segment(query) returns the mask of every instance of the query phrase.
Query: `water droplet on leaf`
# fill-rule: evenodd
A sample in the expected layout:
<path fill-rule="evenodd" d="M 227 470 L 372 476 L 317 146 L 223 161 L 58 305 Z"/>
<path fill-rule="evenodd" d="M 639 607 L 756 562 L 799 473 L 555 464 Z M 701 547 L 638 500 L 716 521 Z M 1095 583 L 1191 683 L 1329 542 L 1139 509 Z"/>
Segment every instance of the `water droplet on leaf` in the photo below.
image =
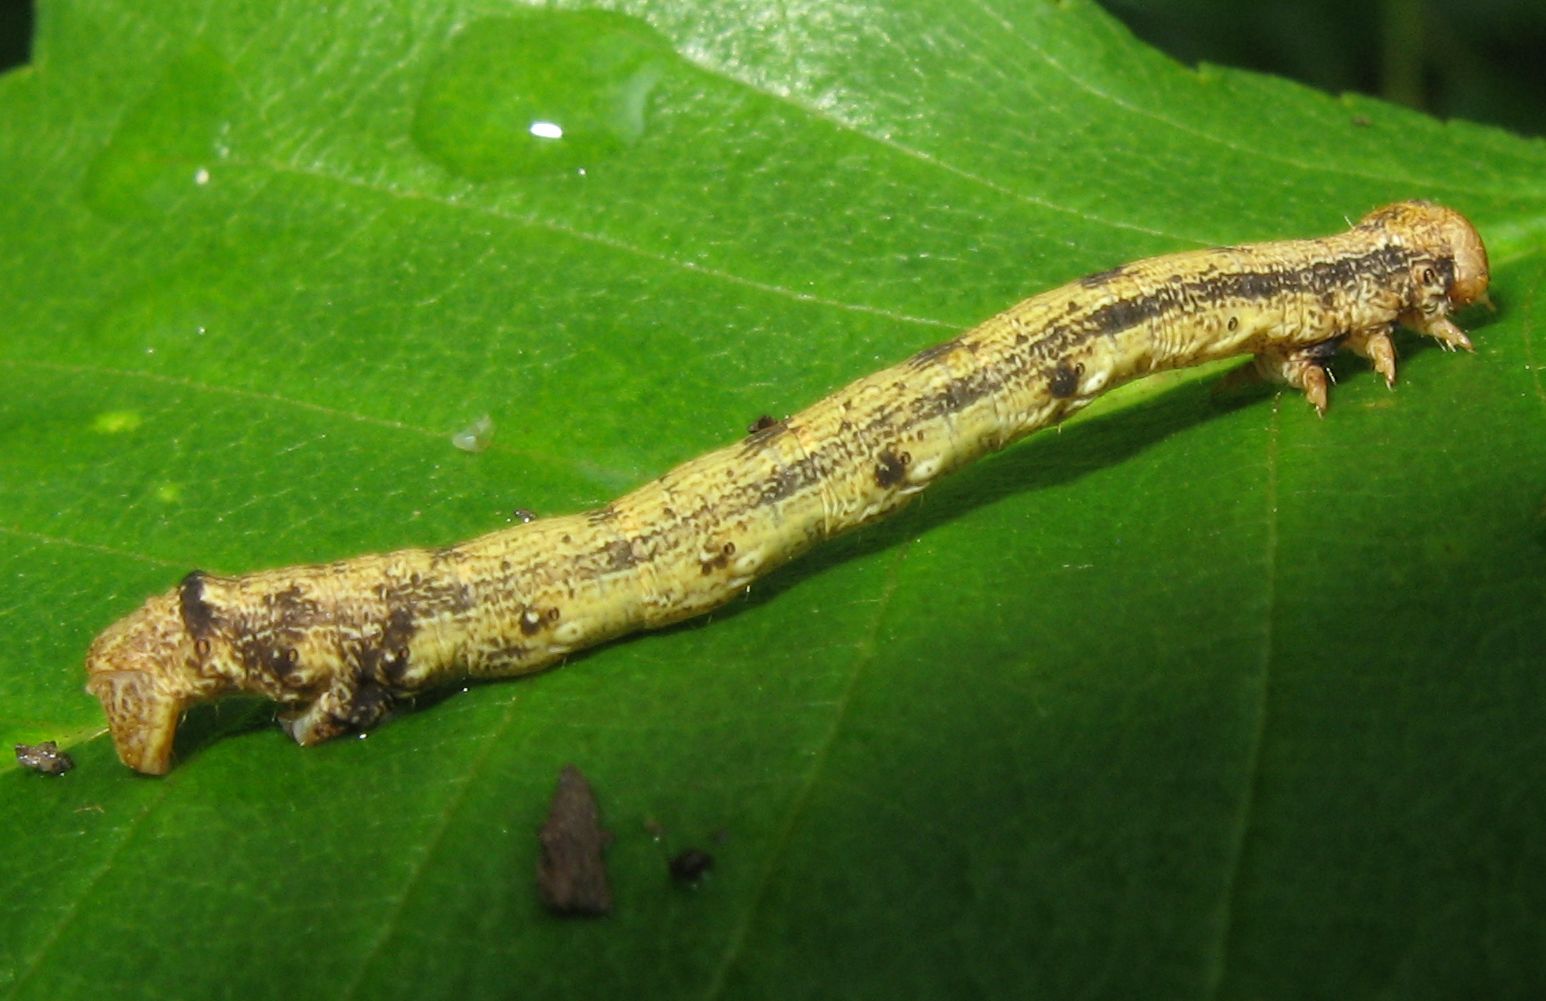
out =
<path fill-rule="evenodd" d="M 465 452 L 476 453 L 486 450 L 491 443 L 495 427 L 490 416 L 484 414 L 464 428 L 453 434 L 452 442 L 455 447 Z"/>
<path fill-rule="evenodd" d="M 569 172 L 615 155 L 641 139 L 647 132 L 652 92 L 671 66 L 681 61 L 663 37 L 638 18 L 609 12 L 537 10 L 519 16 L 479 19 L 453 38 L 445 55 L 431 71 L 416 108 L 412 138 L 425 155 L 450 171 L 476 181 L 542 173 Z"/>

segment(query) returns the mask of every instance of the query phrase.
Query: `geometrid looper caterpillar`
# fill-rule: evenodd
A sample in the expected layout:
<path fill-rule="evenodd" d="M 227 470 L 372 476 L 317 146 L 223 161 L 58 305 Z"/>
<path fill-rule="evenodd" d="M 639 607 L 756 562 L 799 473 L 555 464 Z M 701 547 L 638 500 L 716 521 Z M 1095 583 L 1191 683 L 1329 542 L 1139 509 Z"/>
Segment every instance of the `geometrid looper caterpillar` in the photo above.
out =
<path fill-rule="evenodd" d="M 1155 371 L 1251 353 L 1261 373 L 1299 388 L 1320 412 L 1327 404 L 1326 360 L 1341 346 L 1367 358 L 1389 383 L 1396 379 L 1392 331 L 1398 323 L 1435 338 L 1447 348 L 1471 348 L 1448 314 L 1484 297 L 1490 279 L 1485 249 L 1473 225 L 1453 210 L 1413 200 L 1378 209 L 1347 231 L 1330 237 L 1178 253 L 1140 261 L 1038 295 L 960 335 L 848 386 L 783 421 L 761 422 L 744 440 L 687 463 L 598 510 L 514 526 L 446 549 L 416 549 L 226 578 L 196 571 L 97 637 L 88 654 L 89 690 L 102 701 L 121 760 L 143 773 L 167 772 L 178 719 L 189 704 L 238 691 L 260 693 L 282 705 L 284 728 L 303 745 L 376 723 L 396 697 L 461 678 L 528 673 L 602 640 L 700 615 L 736 595 L 747 583 L 825 539 L 888 513 L 947 472 L 1069 415 L 1112 386 Z"/>

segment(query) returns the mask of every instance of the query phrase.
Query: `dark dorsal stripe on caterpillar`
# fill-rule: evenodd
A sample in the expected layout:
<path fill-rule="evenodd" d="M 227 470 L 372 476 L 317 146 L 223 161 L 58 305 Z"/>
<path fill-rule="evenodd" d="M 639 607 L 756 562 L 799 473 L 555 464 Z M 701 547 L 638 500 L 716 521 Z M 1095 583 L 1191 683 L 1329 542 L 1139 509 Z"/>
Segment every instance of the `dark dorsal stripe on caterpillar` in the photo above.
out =
<path fill-rule="evenodd" d="M 195 572 L 98 636 L 87 655 L 88 689 L 102 701 L 121 760 L 144 773 L 168 771 L 176 725 L 188 704 L 238 691 L 261 693 L 284 707 L 283 726 L 302 745 L 373 724 L 399 696 L 466 676 L 507 676 L 530 672 L 602 640 L 696 616 L 728 600 L 749 582 L 831 536 L 886 514 L 941 475 L 1067 416 L 1112 386 L 1155 371 L 1251 353 L 1261 373 L 1299 388 L 1322 413 L 1327 401 L 1326 359 L 1342 346 L 1368 358 L 1388 382 L 1396 378 L 1392 330 L 1401 323 L 1456 349 L 1471 345 L 1447 315 L 1485 296 L 1490 274 L 1477 230 L 1458 212 L 1415 200 L 1378 209 L 1348 231 L 1329 237 L 1179 253 L 1132 263 L 1035 296 L 959 336 L 849 385 L 791 417 L 758 419 L 741 442 L 692 460 L 598 510 L 519 524 L 462 544 L 226 577 Z"/>

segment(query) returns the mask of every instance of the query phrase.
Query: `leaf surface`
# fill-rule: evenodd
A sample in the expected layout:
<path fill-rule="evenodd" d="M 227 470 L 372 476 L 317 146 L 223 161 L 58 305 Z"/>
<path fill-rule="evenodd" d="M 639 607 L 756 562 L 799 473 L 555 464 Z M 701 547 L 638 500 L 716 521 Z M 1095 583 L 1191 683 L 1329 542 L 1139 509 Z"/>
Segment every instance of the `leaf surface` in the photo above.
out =
<path fill-rule="evenodd" d="M 0 988 L 17 998 L 262 997 L 1527 997 L 1545 994 L 1546 670 L 1546 449 L 1539 291 L 1546 283 L 1546 144 L 1222 69 L 1176 66 L 1087 3 L 671 1 L 596 11 L 453 3 L 157 6 L 86 0 L 42 6 L 34 66 L 0 77 L 0 219 L 8 248 L 0 279 L 0 700 L 0 737 L 66 743 L 80 767 L 63 778 L 3 773 Z M 190 714 L 172 775 L 148 781 L 118 766 L 80 665 L 91 636 L 193 567 L 226 573 L 456 540 L 506 525 L 517 507 L 548 514 L 585 509 L 1045 288 L 1138 257 L 1187 247 L 1333 232 L 1378 203 L 1427 196 L 1468 213 L 1493 251 L 1495 315 L 1469 315 L 1474 357 L 1405 340 L 1397 392 L 1346 358 L 1328 418 L 1272 392 L 1218 398 L 1208 372 L 1153 379 L 932 489 L 900 516 L 823 548 L 708 619 L 610 645 L 539 677 L 458 691 L 357 739 L 299 751 L 258 704 L 237 701 Z M 590 923 L 553 920 L 535 903 L 535 835 L 562 763 L 585 769 L 611 828 L 615 914 Z M 695 889 L 671 884 L 666 861 L 689 846 L 716 856 Z M 464 454 L 450 439 L 486 414 L 494 429 L 486 451 Z"/>

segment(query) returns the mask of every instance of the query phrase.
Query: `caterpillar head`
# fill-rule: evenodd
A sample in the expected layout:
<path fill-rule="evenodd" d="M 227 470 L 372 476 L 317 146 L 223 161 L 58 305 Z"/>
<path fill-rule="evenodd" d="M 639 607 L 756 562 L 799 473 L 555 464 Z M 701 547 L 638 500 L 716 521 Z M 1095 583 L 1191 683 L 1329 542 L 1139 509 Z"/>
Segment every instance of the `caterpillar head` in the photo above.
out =
<path fill-rule="evenodd" d="M 176 592 L 151 598 L 141 608 L 110 626 L 91 644 L 86 661 L 88 676 L 87 690 L 101 701 L 118 755 L 124 764 L 143 773 L 161 775 L 170 769 L 174 734 L 184 709 L 192 702 L 208 697 L 209 680 L 199 676 L 195 646 L 180 616 Z"/>
<path fill-rule="evenodd" d="M 1385 206 L 1370 213 L 1360 221 L 1360 227 L 1382 230 L 1402 243 L 1431 253 L 1440 261 L 1452 262 L 1452 273 L 1446 291 L 1450 306 L 1457 309 L 1479 301 L 1485 302 L 1490 276 L 1488 257 L 1480 236 L 1469 220 L 1454 210 L 1424 200 L 1409 200 Z"/>

